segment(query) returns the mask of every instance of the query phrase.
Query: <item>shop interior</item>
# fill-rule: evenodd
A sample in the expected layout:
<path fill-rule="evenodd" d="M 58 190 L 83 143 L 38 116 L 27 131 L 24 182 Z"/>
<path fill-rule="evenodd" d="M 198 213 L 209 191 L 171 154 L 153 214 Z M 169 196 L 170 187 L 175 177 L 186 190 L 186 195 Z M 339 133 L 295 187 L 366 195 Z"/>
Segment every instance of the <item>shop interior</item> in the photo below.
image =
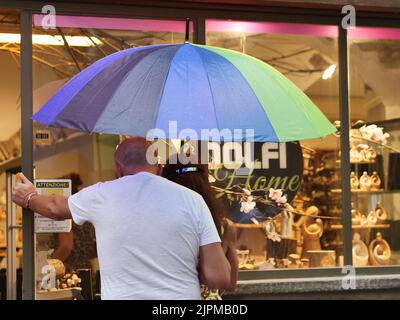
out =
<path fill-rule="evenodd" d="M 352 125 L 350 145 L 351 177 L 340 177 L 340 133 L 325 138 L 300 142 L 303 165 L 301 172 L 302 182 L 289 198 L 296 214 L 267 216 L 261 206 L 255 212 L 228 213 L 238 228 L 238 250 L 241 272 L 294 268 L 329 268 L 343 266 L 343 234 L 341 200 L 341 178 L 352 179 L 353 263 L 357 267 L 400 265 L 400 118 L 399 107 L 400 95 L 397 85 L 400 78 L 400 29 L 390 33 L 384 31 L 349 35 L 349 50 L 350 112 Z M 282 23 L 206 20 L 206 44 L 239 51 L 251 55 L 268 63 L 290 79 L 309 96 L 340 132 L 337 28 L 333 26 L 316 26 Z M 153 44 L 182 43 L 184 39 L 184 21 L 173 21 L 103 18 L 82 19 L 78 17 L 61 16 L 56 29 L 43 29 L 35 18 L 33 28 L 33 104 L 35 112 L 67 81 L 81 70 L 103 57 L 123 49 Z M 39 179 L 71 179 L 73 192 L 99 181 L 106 181 L 114 178 L 113 152 L 122 137 L 107 135 L 90 135 L 63 129 L 46 128 L 34 122 L 34 155 L 35 177 Z M 8 187 L 7 172 L 21 165 L 20 111 L 19 12 L 11 10 L 0 10 L 0 201 L 0 255 L 1 299 L 6 299 L 5 276 L 7 265 L 7 195 Z M 96 259 L 95 234 L 92 225 L 73 226 L 70 233 L 36 234 L 36 266 L 48 263 L 54 265 L 57 273 L 56 289 L 71 292 L 73 288 L 84 287 L 82 294 L 86 299 L 94 299 L 100 292 L 98 266 Z M 20 270 L 23 256 L 22 229 L 15 233 L 16 269 Z M 37 297 L 45 298 L 48 293 L 38 280 Z M 17 224 L 21 224 L 21 209 L 14 207 L 13 211 Z M 275 239 L 268 228 L 273 228 L 280 237 Z M 226 192 L 219 190 L 221 198 L 227 200 Z M 272 173 L 268 170 L 260 175 Z"/>

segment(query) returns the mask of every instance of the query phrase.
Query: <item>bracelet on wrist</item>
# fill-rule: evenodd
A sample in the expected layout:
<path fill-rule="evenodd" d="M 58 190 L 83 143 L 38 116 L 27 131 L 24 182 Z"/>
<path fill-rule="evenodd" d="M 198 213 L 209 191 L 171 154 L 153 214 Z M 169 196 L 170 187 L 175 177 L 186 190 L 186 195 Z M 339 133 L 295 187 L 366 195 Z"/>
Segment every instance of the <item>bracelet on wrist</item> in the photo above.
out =
<path fill-rule="evenodd" d="M 37 192 L 33 192 L 27 195 L 27 199 L 25 203 L 25 207 L 26 209 L 30 209 L 30 202 L 32 198 L 38 195 L 38 193 Z"/>

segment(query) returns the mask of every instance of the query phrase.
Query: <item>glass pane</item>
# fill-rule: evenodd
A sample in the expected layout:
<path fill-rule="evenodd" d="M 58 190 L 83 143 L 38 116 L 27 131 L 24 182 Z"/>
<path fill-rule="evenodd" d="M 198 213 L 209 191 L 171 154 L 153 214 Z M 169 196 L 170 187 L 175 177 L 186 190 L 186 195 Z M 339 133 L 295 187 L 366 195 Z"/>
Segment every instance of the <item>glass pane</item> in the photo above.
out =
<path fill-rule="evenodd" d="M 22 221 L 22 211 L 20 207 L 14 206 L 8 207 L 6 203 L 10 200 L 8 197 L 11 185 L 6 171 L 21 166 L 21 143 L 20 134 L 21 130 L 20 93 L 20 63 L 19 59 L 20 49 L 20 45 L 10 40 L 7 35 L 14 32 L 19 34 L 20 26 L 20 12 L 15 10 L 0 9 L 0 95 L 1 99 L 0 108 L 0 286 L 0 295 L 2 300 L 16 298 L 21 299 L 21 284 L 22 250 L 22 228 L 11 229 L 7 228 L 7 222 L 13 221 L 14 224 L 21 225 Z M 10 291 L 6 286 L 10 287 L 6 281 L 6 271 L 9 276 L 17 281 L 15 290 Z M 15 266 L 15 270 L 6 270 L 8 253 Z M 6 241 L 12 239 L 14 243 Z M 7 297 L 7 292 L 11 295 Z"/>
<path fill-rule="evenodd" d="M 241 270 L 262 270 L 290 268 L 312 268 L 335 267 L 343 264 L 343 247 L 341 217 L 342 212 L 340 183 L 339 140 L 334 134 L 323 138 L 273 145 L 266 143 L 255 143 L 255 158 L 266 159 L 271 164 L 269 168 L 263 167 L 253 171 L 237 171 L 222 175 L 218 171 L 214 172 L 217 187 L 224 189 L 220 194 L 228 209 L 230 218 L 235 222 L 238 229 L 237 248 Z M 281 23 L 208 20 L 206 24 L 207 30 L 207 44 L 238 51 L 255 57 L 274 67 L 289 79 L 315 103 L 331 122 L 339 120 L 338 73 L 336 69 L 338 59 L 337 40 L 337 27 L 331 26 Z M 293 207 L 292 213 L 286 213 L 275 206 L 266 205 L 260 201 L 253 210 L 240 211 L 239 196 L 233 197 L 229 194 L 237 185 L 244 186 L 255 194 L 266 196 L 271 200 L 270 188 L 281 189 Z M 243 105 L 243 115 L 237 115 L 246 117 L 246 106 Z M 287 166 L 281 164 L 287 160 Z"/>
<path fill-rule="evenodd" d="M 392 265 L 400 263 L 400 210 L 399 206 L 400 200 L 400 110 L 399 105 L 400 97 L 398 86 L 400 79 L 400 29 L 367 28 L 359 27 L 349 31 L 349 65 L 351 117 L 352 125 L 350 142 L 351 146 L 350 150 L 353 211 L 353 256 L 354 264 L 360 267 L 369 266 Z"/>
<path fill-rule="evenodd" d="M 173 21 L 105 18 L 97 17 L 77 17 L 57 15 L 57 28 L 44 29 L 42 25 L 43 16 L 35 14 L 33 30 L 33 68 L 34 90 L 33 95 L 34 111 L 38 110 L 58 89 L 81 70 L 89 66 L 99 59 L 124 49 L 155 44 L 184 43 L 185 21 Z M 96 182 L 114 179 L 114 151 L 121 138 L 115 135 L 79 133 L 71 130 L 50 128 L 34 122 L 34 154 L 36 179 L 70 179 L 62 182 L 67 184 L 46 184 L 41 192 L 66 194 L 73 193 Z M 53 298 L 62 291 L 71 292 L 77 284 L 72 278 L 74 273 L 82 280 L 80 284 L 84 298 L 91 299 L 99 292 L 99 283 L 95 233 L 92 225 L 87 223 L 80 227 L 73 223 L 71 232 L 52 232 L 57 226 L 52 222 L 42 221 L 41 228 L 36 235 L 36 243 L 37 299 Z M 43 269 L 47 265 L 55 266 L 56 280 L 53 284 L 50 277 L 45 278 L 49 269 Z M 58 226 L 61 231 L 68 230 L 68 223 Z M 58 289 L 55 293 L 47 291 L 49 286 L 54 286 Z"/>

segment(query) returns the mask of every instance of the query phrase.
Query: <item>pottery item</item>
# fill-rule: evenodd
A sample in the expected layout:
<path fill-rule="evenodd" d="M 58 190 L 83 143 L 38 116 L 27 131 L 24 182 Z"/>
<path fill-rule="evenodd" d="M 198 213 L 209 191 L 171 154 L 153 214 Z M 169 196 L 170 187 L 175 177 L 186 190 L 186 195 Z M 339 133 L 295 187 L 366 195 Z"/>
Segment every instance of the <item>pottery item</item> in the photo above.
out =
<path fill-rule="evenodd" d="M 356 267 L 363 267 L 368 265 L 369 257 L 369 253 L 367 245 L 362 241 L 359 233 L 355 233 L 353 238 L 352 245 L 352 249 L 353 265 Z"/>
<path fill-rule="evenodd" d="M 352 171 L 350 175 L 350 182 L 351 188 L 352 190 L 356 190 L 359 189 L 359 180 L 354 171 Z"/>
<path fill-rule="evenodd" d="M 371 265 L 386 265 L 390 264 L 391 252 L 391 250 L 389 244 L 383 239 L 382 234 L 378 232 L 375 239 L 370 244 L 368 248 L 369 250 L 369 260 Z"/>
<path fill-rule="evenodd" d="M 381 182 L 381 180 L 379 176 L 376 171 L 374 171 L 371 177 L 371 190 L 380 190 Z"/>
<path fill-rule="evenodd" d="M 371 189 L 371 178 L 365 170 L 359 180 L 360 189 L 364 191 L 370 191 Z"/>
<path fill-rule="evenodd" d="M 382 207 L 380 202 L 377 202 L 376 205 L 375 209 L 374 209 L 376 217 L 377 217 L 377 222 L 380 223 L 385 223 L 388 218 L 388 216 L 386 210 Z"/>
<path fill-rule="evenodd" d="M 335 267 L 336 265 L 336 254 L 334 250 L 310 250 L 306 252 L 310 262 L 310 267 Z"/>
<path fill-rule="evenodd" d="M 351 208 L 352 220 L 352 224 L 355 225 L 360 225 L 361 223 L 362 216 L 359 210 L 355 208 L 355 206 L 353 202 L 351 204 L 352 210 Z"/>

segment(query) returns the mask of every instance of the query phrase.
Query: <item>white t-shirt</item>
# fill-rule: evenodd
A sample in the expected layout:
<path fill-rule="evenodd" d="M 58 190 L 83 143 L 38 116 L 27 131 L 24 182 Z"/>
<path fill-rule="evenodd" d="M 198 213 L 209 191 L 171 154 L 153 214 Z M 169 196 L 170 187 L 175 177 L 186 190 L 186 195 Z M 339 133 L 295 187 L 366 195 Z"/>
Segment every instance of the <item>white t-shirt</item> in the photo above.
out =
<path fill-rule="evenodd" d="M 197 268 L 200 246 L 221 241 L 207 205 L 199 194 L 161 177 L 146 172 L 142 172 L 112 181 L 93 185 L 69 197 L 68 204 L 75 223 L 82 224 L 87 221 L 91 222 L 95 227 L 101 278 L 101 299 L 200 299 L 200 292 Z"/>

